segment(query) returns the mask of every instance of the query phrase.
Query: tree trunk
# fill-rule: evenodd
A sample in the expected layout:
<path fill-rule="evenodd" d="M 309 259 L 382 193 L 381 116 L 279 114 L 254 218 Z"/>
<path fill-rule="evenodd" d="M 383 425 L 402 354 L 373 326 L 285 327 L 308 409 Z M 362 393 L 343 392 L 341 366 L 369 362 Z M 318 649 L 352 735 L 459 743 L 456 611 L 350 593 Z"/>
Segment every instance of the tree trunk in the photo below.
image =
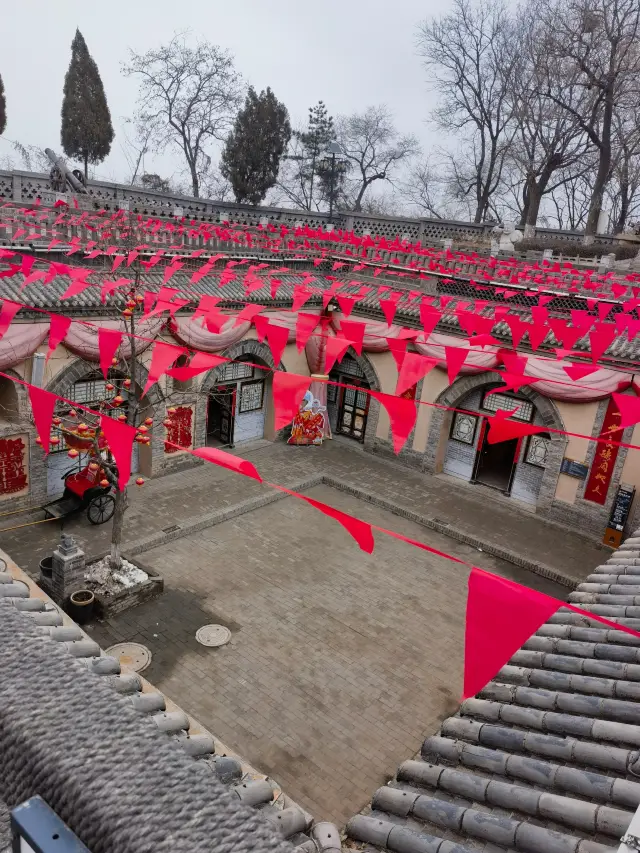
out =
<path fill-rule="evenodd" d="M 630 203 L 630 189 L 628 163 L 626 157 L 622 167 L 620 178 L 620 208 L 618 217 L 615 224 L 615 233 L 618 234 L 623 232 L 626 226 L 629 213 Z"/>
<path fill-rule="evenodd" d="M 191 167 L 192 189 L 194 198 L 199 198 L 199 179 L 194 165 Z"/>
<path fill-rule="evenodd" d="M 84 151 L 84 171 L 85 187 L 88 183 L 88 152 Z"/>
<path fill-rule="evenodd" d="M 124 522 L 124 518 L 128 503 L 127 487 L 121 491 L 117 490 L 115 493 L 115 505 L 111 538 L 110 563 L 111 570 L 117 570 L 120 566 L 121 556 L 120 552 Z"/>
<path fill-rule="evenodd" d="M 599 160 L 597 173 L 593 188 L 585 230 L 585 237 L 591 237 L 596 234 L 599 219 L 603 203 L 604 191 L 610 176 L 612 155 L 611 136 L 611 130 L 613 118 L 613 97 L 610 93 L 605 104 L 602 121 L 601 142 L 599 149 Z"/>

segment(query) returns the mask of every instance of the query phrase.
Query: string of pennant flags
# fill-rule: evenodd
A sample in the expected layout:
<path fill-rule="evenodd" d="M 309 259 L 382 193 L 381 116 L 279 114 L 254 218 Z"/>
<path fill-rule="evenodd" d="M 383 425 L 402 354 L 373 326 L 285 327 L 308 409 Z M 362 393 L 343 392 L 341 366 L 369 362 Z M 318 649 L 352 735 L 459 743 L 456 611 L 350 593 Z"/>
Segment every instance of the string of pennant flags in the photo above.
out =
<path fill-rule="evenodd" d="M 545 268 L 490 261 L 471 255 L 462 257 L 487 267 L 478 276 L 493 283 L 504 277 L 513 287 L 530 281 L 536 288 L 524 292 L 539 297 L 538 311 L 531 308 L 533 323 L 525 323 L 505 306 L 495 306 L 493 319 L 480 313 L 489 303 L 481 299 L 454 312 L 472 347 L 500 345 L 495 339 L 490 343 L 492 325 L 502 318 L 511 329 L 514 350 L 527 333 L 532 349 L 539 349 L 550 328 L 564 347 L 558 353 L 585 356 L 571 351 L 579 338 L 590 336 L 592 365 L 574 362 L 565 369 L 569 377 L 578 381 L 593 372 L 617 334 L 625 333 L 631 343 L 639 329 L 632 314 L 640 305 L 640 289 L 631 286 L 640 276 L 626 275 L 627 286 L 613 280 L 613 275 L 595 276 L 557 265 Z M 370 524 L 326 504 L 265 480 L 251 462 L 214 448 L 189 449 L 167 442 L 177 449 L 299 499 L 339 523 L 365 553 L 372 553 L 375 546 L 374 532 L 381 533 L 470 569 L 465 641 L 464 699 L 480 691 L 499 671 L 521 644 L 562 606 L 595 621 L 640 638 L 640 633 L 610 620 L 486 572 L 461 559 L 386 528 Z M 427 258 L 427 268 L 395 271 L 379 257 L 371 259 L 390 275 L 421 277 L 435 273 L 451 276 L 458 274 L 440 262 L 463 260 L 453 253 L 435 253 L 406 243 L 310 229 L 265 226 L 263 231 L 272 236 L 263 241 L 263 248 L 295 255 L 301 248 L 310 253 L 313 241 L 333 243 L 332 249 L 315 248 L 321 255 L 313 264 L 327 263 L 327 256 L 339 246 L 342 251 L 409 252 Z M 98 418 L 109 448 L 117 462 L 119 489 L 126 487 L 131 472 L 131 452 L 138 429 L 0 371 L 0 375 L 26 387 L 31 403 L 36 429 L 44 452 L 48 452 L 51 427 L 57 402 L 63 401 Z M 388 410 L 396 453 L 401 449 L 412 430 L 417 416 L 416 402 L 453 411 L 465 410 L 397 396 L 426 375 L 438 361 L 406 350 L 408 342 L 417 330 L 409 328 L 391 349 L 400 372 L 395 396 L 365 389 Z M 141 337 L 154 345 L 144 395 L 165 374 L 183 381 L 229 360 L 224 357 Z M 10 263 L 8 269 L 0 271 L 0 278 L 20 272 L 24 275 L 23 289 L 36 280 L 46 285 L 58 275 L 69 275 L 72 281 L 63 298 L 68 298 L 93 285 L 85 279 L 96 270 L 74 268 L 52 262 L 46 270 L 35 268 L 36 259 L 23 254 L 20 265 Z M 549 316 L 545 305 L 556 296 L 579 292 L 579 288 L 596 292 L 606 286 L 618 300 L 632 287 L 633 298 L 623 301 L 623 320 L 607 323 L 613 305 L 605 298 L 587 297 L 588 311 L 571 312 L 572 324 Z M 272 381 L 277 430 L 289 424 L 313 378 L 274 370 Z M 328 299 L 335 297 L 342 310 L 341 339 L 330 347 L 335 362 L 349 346 L 362 347 L 364 323 L 351 323 L 363 329 L 351 329 L 348 318 L 355 304 L 369 292 L 358 295 L 337 293 L 344 282 L 334 282 Z M 175 257 L 164 269 L 163 291 L 144 298 L 145 316 L 160 315 L 167 309 L 172 318 L 178 309 L 181 290 L 169 295 L 168 281 L 185 263 Z M 242 309 L 271 349 L 277 367 L 287 342 L 289 329 L 278 330 L 261 312 L 264 307 L 251 304 Z M 564 432 L 515 422 L 508 417 L 514 413 L 499 411 L 490 417 L 490 441 L 499 441 L 534 432 Z M 99 230 L 104 239 L 106 229 L 125 224 L 118 213 L 103 221 L 84 212 L 71 216 L 61 210 L 55 223 Z M 108 373 L 125 333 L 97 325 L 101 370 Z M 440 295 L 440 310 L 433 305 L 434 298 L 415 291 L 425 338 L 435 329 L 450 297 Z M 640 399 L 627 394 L 612 393 L 620 415 L 620 429 L 640 422 Z M 129 266 L 144 249 L 140 246 L 121 256 L 116 245 L 103 250 L 87 242 L 87 260 L 105 254 L 114 256 L 112 274 L 123 264 Z M 508 352 L 503 375 L 507 387 L 518 388 L 531 378 L 524 376 L 523 356 Z M 46 311 L 50 315 L 49 354 L 63 341 L 72 320 Z M 206 325 L 219 329 L 220 318 L 230 319 L 216 307 L 220 300 L 208 301 L 198 294 L 198 309 Z M 253 243 L 250 229 L 215 229 L 207 225 L 211 239 L 239 242 L 242 233 L 245 247 Z M 402 294 L 378 288 L 379 306 L 391 326 Z M 468 350 L 461 347 L 444 347 L 450 381 L 463 364 Z M 5 300 L 0 311 L 0 339 L 21 308 L 40 309 Z M 206 237 L 204 225 L 189 226 L 182 221 L 164 229 L 175 236 Z M 314 333 L 320 320 L 317 314 L 301 314 L 299 342 Z M 212 271 L 222 254 L 205 262 L 190 278 L 193 284 Z M 332 262 L 332 273 L 368 264 L 346 257 Z M 568 280 L 568 292 L 539 295 L 538 287 Z M 247 295 L 265 284 L 255 267 L 248 271 Z M 125 285 L 121 281 L 102 284 L 102 301 Z M 37 233 L 18 228 L 11 239 L 41 238 Z M 149 270 L 164 257 L 164 249 L 142 262 Z M 294 297 L 298 311 L 309 298 L 301 289 Z M 158 234 L 167 223 L 149 220 L 150 233 Z M 222 274 L 230 282 L 234 266 L 243 263 L 229 261 Z M 173 367 L 180 355 L 190 355 L 187 366 Z M 36 209 L 19 208 L 23 215 L 42 216 Z M 18 253 L 0 249 L 0 259 L 7 260 Z M 69 254 L 80 250 L 80 239 L 73 240 Z M 464 282 L 481 293 L 486 284 Z M 271 293 L 277 294 L 279 279 L 271 279 Z M 503 299 L 513 298 L 508 287 L 503 287 Z M 194 250 L 192 260 L 206 251 Z M 65 241 L 53 240 L 50 248 Z M 634 445 L 618 442 L 623 446 L 640 449 Z M 580 436 L 592 441 L 600 438 Z"/>
<path fill-rule="evenodd" d="M 563 607 L 614 629 L 639 637 L 640 633 L 626 626 L 487 572 L 460 558 L 393 530 L 369 523 L 313 498 L 264 479 L 253 463 L 216 448 L 209 447 L 190 449 L 168 442 L 175 448 L 300 500 L 340 524 L 362 551 L 370 555 L 375 549 L 374 531 L 469 569 L 465 638 L 464 675 L 462 699 L 475 695 L 497 674 L 523 642 L 558 610 Z M 36 427 L 43 451 L 48 453 L 51 427 L 56 404 L 62 401 L 97 418 L 107 443 L 103 450 L 112 453 L 118 468 L 118 489 L 125 488 L 130 477 L 132 452 L 137 428 L 1 372 L 3 376 L 26 387 L 31 403 Z M 507 621 L 503 617 L 505 612 L 511 616 Z M 282 378 L 293 378 L 284 373 Z"/>

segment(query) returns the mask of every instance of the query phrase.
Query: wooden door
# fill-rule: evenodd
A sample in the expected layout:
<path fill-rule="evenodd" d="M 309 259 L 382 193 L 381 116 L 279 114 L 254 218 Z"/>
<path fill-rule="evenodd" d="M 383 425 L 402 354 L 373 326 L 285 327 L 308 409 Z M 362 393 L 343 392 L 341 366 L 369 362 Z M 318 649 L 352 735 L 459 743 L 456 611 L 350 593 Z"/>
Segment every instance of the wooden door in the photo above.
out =
<path fill-rule="evenodd" d="M 338 432 L 359 441 L 364 442 L 365 433 L 370 401 L 370 395 L 360 388 L 366 387 L 365 383 L 351 377 L 341 377 L 341 381 L 354 387 L 341 387 L 341 394 L 338 425 Z"/>

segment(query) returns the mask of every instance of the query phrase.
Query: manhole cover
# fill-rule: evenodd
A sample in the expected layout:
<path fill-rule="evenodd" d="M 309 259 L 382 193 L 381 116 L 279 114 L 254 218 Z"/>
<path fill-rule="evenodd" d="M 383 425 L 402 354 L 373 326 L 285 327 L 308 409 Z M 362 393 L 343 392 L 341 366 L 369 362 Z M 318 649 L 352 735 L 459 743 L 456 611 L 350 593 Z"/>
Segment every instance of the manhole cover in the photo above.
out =
<path fill-rule="evenodd" d="M 205 625 L 196 631 L 196 640 L 202 645 L 210 647 L 217 647 L 227 644 L 231 638 L 231 633 L 229 629 L 220 625 Z"/>
<path fill-rule="evenodd" d="M 112 646 L 106 649 L 106 654 L 115 657 L 119 662 L 122 668 L 137 672 L 142 672 L 150 665 L 152 656 L 148 648 L 140 644 L 132 642 L 124 642 Z"/>

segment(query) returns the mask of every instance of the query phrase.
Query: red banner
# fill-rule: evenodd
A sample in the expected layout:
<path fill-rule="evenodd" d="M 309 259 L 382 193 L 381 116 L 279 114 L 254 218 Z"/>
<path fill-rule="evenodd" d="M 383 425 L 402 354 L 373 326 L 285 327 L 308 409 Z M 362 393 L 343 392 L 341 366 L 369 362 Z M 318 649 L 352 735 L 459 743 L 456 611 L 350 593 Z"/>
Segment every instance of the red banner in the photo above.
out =
<path fill-rule="evenodd" d="M 622 441 L 623 430 L 619 427 L 621 416 L 614 400 L 610 399 L 600 434 L 600 438 L 607 437 L 610 441 L 598 442 L 584 494 L 584 499 L 603 505 L 605 503 L 619 449 L 618 445 L 612 443 Z"/>

